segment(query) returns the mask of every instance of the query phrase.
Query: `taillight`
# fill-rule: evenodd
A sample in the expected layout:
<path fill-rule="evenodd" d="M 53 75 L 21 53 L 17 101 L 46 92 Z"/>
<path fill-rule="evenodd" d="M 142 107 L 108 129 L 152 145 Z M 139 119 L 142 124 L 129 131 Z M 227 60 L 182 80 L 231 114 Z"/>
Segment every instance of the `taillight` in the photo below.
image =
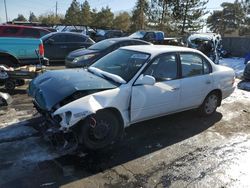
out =
<path fill-rule="evenodd" d="M 44 56 L 44 48 L 43 44 L 40 44 L 39 47 L 39 54 L 40 56 Z"/>

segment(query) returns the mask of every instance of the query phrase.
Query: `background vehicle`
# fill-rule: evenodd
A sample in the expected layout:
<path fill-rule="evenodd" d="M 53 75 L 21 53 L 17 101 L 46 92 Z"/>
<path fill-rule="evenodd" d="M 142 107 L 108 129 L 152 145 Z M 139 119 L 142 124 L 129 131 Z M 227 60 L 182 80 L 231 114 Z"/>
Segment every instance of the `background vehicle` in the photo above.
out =
<path fill-rule="evenodd" d="M 40 38 L 45 35 L 51 32 L 47 29 L 36 27 L 29 26 L 13 25 L 0 25 L 0 37 L 17 37 L 34 38 Z"/>
<path fill-rule="evenodd" d="M 95 43 L 91 38 L 85 35 L 77 33 L 65 32 L 56 32 L 46 35 L 41 38 L 43 42 L 45 51 L 45 57 L 49 58 L 50 61 L 64 61 L 66 56 L 72 51 L 82 48 L 87 48 L 93 44 Z"/>
<path fill-rule="evenodd" d="M 246 80 L 250 80 L 250 60 L 246 65 L 244 71 L 243 76 Z"/>
<path fill-rule="evenodd" d="M 66 67 L 70 67 L 71 68 L 88 66 L 107 54 L 123 46 L 140 45 L 148 45 L 152 44 L 142 40 L 132 39 L 127 37 L 123 37 L 121 38 L 117 38 L 107 39 L 94 44 L 87 49 L 79 49 L 72 52 L 66 57 L 65 62 Z"/>
<path fill-rule="evenodd" d="M 205 116 L 212 115 L 220 105 L 222 100 L 230 95 L 234 90 L 234 73 L 233 69 L 215 64 L 208 58 L 200 52 L 194 49 L 179 47 L 156 45 L 139 45 L 137 46 L 129 46 L 120 48 L 108 54 L 97 61 L 87 69 L 71 69 L 56 71 L 49 71 L 37 77 L 30 83 L 29 90 L 29 94 L 33 97 L 36 108 L 41 113 L 47 118 L 48 123 L 46 128 L 55 131 L 53 134 L 60 135 L 62 139 L 68 138 L 61 143 L 67 143 L 71 142 L 74 146 L 79 143 L 90 149 L 97 149 L 102 148 L 111 143 L 119 137 L 125 128 L 134 123 L 190 109 L 198 109 L 200 113 Z M 52 134 L 45 131 L 44 134 Z M 67 137 L 63 136 L 67 133 Z"/>
<path fill-rule="evenodd" d="M 141 30 L 134 33 L 129 36 L 130 38 L 134 38 L 144 40 L 150 42 L 154 44 L 171 45 L 180 46 L 184 46 L 184 44 L 181 37 L 177 38 L 179 37 L 166 38 L 164 32 L 162 31 L 147 31 Z"/>
<path fill-rule="evenodd" d="M 102 40 L 110 38 L 114 38 L 123 37 L 124 35 L 122 30 L 97 30 L 97 31 L 93 39 L 97 42 Z"/>
<path fill-rule="evenodd" d="M 221 40 L 222 40 L 220 35 L 219 34 L 211 33 L 197 33 L 190 35 L 187 40 L 188 46 L 188 47 L 200 50 L 202 52 L 210 58 L 214 63 L 218 64 L 219 62 L 220 55 L 219 50 L 220 52 L 222 47 Z"/>
<path fill-rule="evenodd" d="M 43 64 L 48 64 L 48 60 L 44 56 L 44 49 L 42 41 L 39 39 L 26 38 L 22 38 L 0 37 L 0 64 L 6 65 L 12 67 L 17 67 L 23 65 L 33 64 L 37 64 L 41 62 Z"/>

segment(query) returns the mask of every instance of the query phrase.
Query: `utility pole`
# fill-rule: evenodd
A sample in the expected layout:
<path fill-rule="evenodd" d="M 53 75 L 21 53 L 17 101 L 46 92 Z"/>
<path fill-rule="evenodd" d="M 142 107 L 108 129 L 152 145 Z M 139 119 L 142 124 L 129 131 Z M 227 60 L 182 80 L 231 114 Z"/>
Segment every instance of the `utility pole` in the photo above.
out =
<path fill-rule="evenodd" d="M 6 24 L 8 21 L 7 8 L 6 5 L 6 0 L 4 0 L 5 9 L 6 19 Z"/>
<path fill-rule="evenodd" d="M 58 2 L 56 0 L 56 18 L 57 16 L 58 6 Z"/>

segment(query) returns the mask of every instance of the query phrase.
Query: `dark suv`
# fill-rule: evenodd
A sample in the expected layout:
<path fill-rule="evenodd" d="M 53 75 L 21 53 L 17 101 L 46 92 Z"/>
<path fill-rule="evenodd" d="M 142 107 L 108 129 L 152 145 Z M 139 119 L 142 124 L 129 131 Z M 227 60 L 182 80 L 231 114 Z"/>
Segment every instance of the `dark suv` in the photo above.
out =
<path fill-rule="evenodd" d="M 51 32 L 51 31 L 48 30 L 43 28 L 29 26 L 11 25 L 0 25 L 0 37 L 19 37 L 24 38 L 22 37 L 31 38 L 40 38 L 45 35 Z"/>

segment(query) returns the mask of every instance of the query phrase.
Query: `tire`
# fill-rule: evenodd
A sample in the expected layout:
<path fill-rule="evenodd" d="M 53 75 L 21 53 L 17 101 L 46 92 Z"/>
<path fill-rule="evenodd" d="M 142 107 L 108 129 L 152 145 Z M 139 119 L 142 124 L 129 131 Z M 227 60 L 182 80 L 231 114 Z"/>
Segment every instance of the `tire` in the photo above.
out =
<path fill-rule="evenodd" d="M 214 92 L 210 92 L 212 93 L 208 94 L 203 103 L 198 110 L 199 110 L 199 114 L 202 116 L 209 116 L 215 113 L 216 110 L 220 103 L 220 98 L 218 94 L 219 93 Z"/>
<path fill-rule="evenodd" d="M 0 97 L 0 107 L 3 106 L 7 106 L 7 102 L 4 98 Z"/>
<path fill-rule="evenodd" d="M 15 68 L 21 66 L 15 62 L 12 58 L 8 57 L 0 57 L 0 64 L 5 65 L 9 66 L 7 67 L 11 67 Z"/>
<path fill-rule="evenodd" d="M 105 110 L 97 112 L 97 114 L 87 118 L 84 122 L 83 126 L 81 128 L 80 143 L 81 143 L 88 149 L 92 150 L 96 150 L 104 148 L 113 143 L 117 138 L 119 134 L 120 130 L 120 123 L 118 119 L 115 114 L 108 110 Z"/>
<path fill-rule="evenodd" d="M 5 85 L 5 89 L 9 91 L 13 91 L 14 90 L 16 86 L 16 82 L 13 80 L 9 80 L 11 79 L 7 80 L 6 80 L 4 84 Z"/>

